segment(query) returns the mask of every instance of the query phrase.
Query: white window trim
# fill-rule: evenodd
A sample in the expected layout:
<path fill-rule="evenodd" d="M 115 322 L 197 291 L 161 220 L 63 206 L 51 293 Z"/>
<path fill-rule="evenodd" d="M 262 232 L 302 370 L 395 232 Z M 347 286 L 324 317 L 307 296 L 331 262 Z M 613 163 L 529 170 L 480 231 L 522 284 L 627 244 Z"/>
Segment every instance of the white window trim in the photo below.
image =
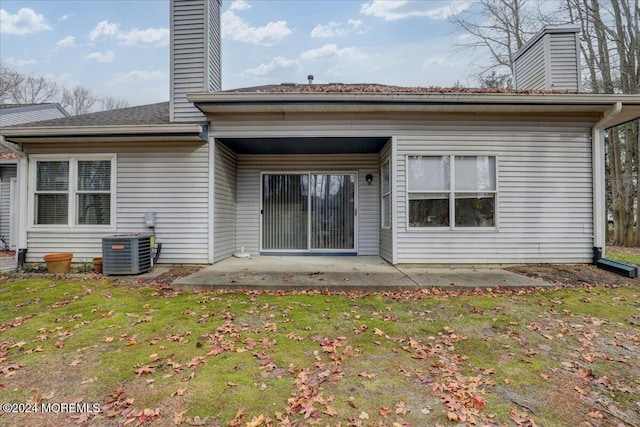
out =
<path fill-rule="evenodd" d="M 494 153 L 460 153 L 456 154 L 448 153 L 421 153 L 407 153 L 405 156 L 406 183 L 405 201 L 406 205 L 405 226 L 407 231 L 426 232 L 470 231 L 471 232 L 495 232 L 499 230 L 499 156 Z M 413 191 L 409 190 L 410 173 L 408 165 L 410 157 L 442 157 L 447 156 L 451 157 L 450 178 L 450 189 L 446 191 Z M 472 157 L 474 156 L 486 156 L 495 158 L 495 185 L 496 187 L 494 191 L 455 191 L 455 157 Z M 487 193 L 494 194 L 495 198 L 494 205 L 494 226 L 480 227 L 455 226 L 455 192 L 472 193 Z M 410 193 L 422 193 L 447 194 L 449 199 L 449 226 L 419 227 L 410 226 L 409 213 Z"/>
<path fill-rule="evenodd" d="M 389 158 L 387 158 L 380 167 L 380 198 L 381 208 L 380 212 L 381 228 L 385 230 L 388 230 L 392 228 L 393 215 L 392 214 L 392 208 L 393 202 L 391 197 L 392 187 L 392 182 L 391 163 Z M 384 177 L 383 170 L 385 165 L 387 165 L 389 178 L 389 186 L 387 192 L 383 192 L 383 185 Z M 389 199 L 389 206 L 388 217 L 389 223 L 385 225 L 384 206 L 384 199 L 386 195 Z"/>
<path fill-rule="evenodd" d="M 68 231 L 89 232 L 96 231 L 103 232 L 116 230 L 116 196 L 117 154 L 51 154 L 49 155 L 30 155 L 29 181 L 28 202 L 29 206 L 28 213 L 28 217 L 29 231 L 57 231 L 64 230 Z M 110 225 L 76 224 L 77 206 L 77 195 L 86 192 L 77 192 L 77 161 L 98 161 L 100 160 L 109 160 L 111 163 L 111 172 Z M 69 196 L 69 203 L 68 224 L 35 224 L 35 205 L 37 162 L 45 162 L 47 161 L 69 161 L 69 188 L 67 192 Z"/>

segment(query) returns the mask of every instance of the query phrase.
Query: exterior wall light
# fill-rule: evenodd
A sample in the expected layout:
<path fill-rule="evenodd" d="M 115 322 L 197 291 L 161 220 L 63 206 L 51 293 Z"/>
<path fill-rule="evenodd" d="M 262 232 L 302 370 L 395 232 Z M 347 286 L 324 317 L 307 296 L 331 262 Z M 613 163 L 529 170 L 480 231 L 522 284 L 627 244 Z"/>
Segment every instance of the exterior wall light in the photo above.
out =
<path fill-rule="evenodd" d="M 373 175 L 371 174 L 367 174 L 365 178 L 368 185 L 371 185 L 373 180 Z"/>

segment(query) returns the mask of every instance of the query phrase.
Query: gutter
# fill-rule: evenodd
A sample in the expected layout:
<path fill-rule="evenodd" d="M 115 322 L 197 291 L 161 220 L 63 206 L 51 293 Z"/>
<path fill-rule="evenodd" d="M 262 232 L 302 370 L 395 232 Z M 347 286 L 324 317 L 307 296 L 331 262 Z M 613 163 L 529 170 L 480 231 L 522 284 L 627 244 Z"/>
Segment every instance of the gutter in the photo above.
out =
<path fill-rule="evenodd" d="M 605 255 L 605 245 L 606 241 L 605 232 L 606 228 L 605 205 L 605 150 L 604 131 L 612 120 L 622 112 L 622 102 L 617 101 L 613 106 L 592 128 L 592 159 L 593 181 L 593 219 L 594 235 L 593 239 L 594 255 L 594 264 Z"/>
<path fill-rule="evenodd" d="M 18 207 L 18 239 L 17 264 L 19 268 L 23 266 L 26 260 L 27 247 L 26 220 L 26 214 L 28 207 L 26 186 L 28 181 L 29 157 L 19 146 L 6 140 L 4 136 L 0 135 L 0 145 L 18 156 L 18 192 L 19 196 Z"/>

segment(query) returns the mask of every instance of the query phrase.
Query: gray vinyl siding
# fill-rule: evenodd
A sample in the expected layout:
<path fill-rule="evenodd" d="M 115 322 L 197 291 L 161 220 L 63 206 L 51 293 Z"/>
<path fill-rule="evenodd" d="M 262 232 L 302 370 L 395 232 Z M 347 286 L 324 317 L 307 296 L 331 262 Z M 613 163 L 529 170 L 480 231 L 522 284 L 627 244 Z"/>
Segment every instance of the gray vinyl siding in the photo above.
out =
<path fill-rule="evenodd" d="M 220 35 L 219 26 L 220 4 L 218 0 L 211 1 L 207 0 L 181 1 L 171 0 L 172 15 L 171 28 L 171 81 L 170 104 L 171 116 L 173 121 L 201 121 L 205 119 L 204 115 L 191 103 L 186 98 L 187 93 L 199 93 L 220 90 Z"/>
<path fill-rule="evenodd" d="M 515 56 L 513 68 L 515 85 L 516 89 L 567 91 L 581 91 L 580 70 L 580 64 L 579 29 L 572 27 L 548 27 L 532 38 Z"/>
<path fill-rule="evenodd" d="M 548 89 L 555 90 L 580 91 L 580 79 L 579 72 L 580 68 L 579 61 L 579 42 L 575 33 L 560 33 L 558 34 L 550 34 L 549 45 L 550 53 L 549 57 L 550 63 L 550 77 L 551 83 Z"/>
<path fill-rule="evenodd" d="M 234 152 L 222 144 L 215 143 L 214 212 L 214 262 L 222 260 L 231 256 L 235 250 L 236 238 L 236 156 Z"/>
<path fill-rule="evenodd" d="M 129 144 L 103 145 L 91 151 L 87 148 L 82 151 L 70 144 L 55 147 L 56 154 L 67 153 L 79 154 L 88 152 L 103 153 L 117 153 L 116 226 L 116 233 L 142 232 L 148 231 L 144 223 L 145 212 L 156 211 L 156 241 L 163 243 L 159 263 L 208 263 L 209 210 L 208 145 L 166 144 L 159 146 Z M 111 235 L 113 231 L 99 232 L 65 228 L 45 230 L 31 226 L 28 230 L 28 262 L 40 262 L 45 254 L 55 252 L 74 252 L 74 262 L 80 262 L 101 255 L 101 237 Z"/>
<path fill-rule="evenodd" d="M 17 170 L 16 166 L 10 165 L 0 165 L 0 235 L 13 247 L 16 243 L 10 241 L 11 232 L 10 213 L 10 208 L 11 204 L 10 195 L 11 178 L 15 178 L 17 175 Z"/>
<path fill-rule="evenodd" d="M 518 58 L 514 63 L 515 84 L 517 89 L 521 89 L 544 90 L 548 89 L 547 74 L 547 64 L 544 39 L 533 46 Z"/>
<path fill-rule="evenodd" d="M 236 217 L 236 251 L 244 247 L 245 251 L 255 254 L 260 252 L 260 203 L 261 193 L 260 172 L 354 172 L 358 174 L 357 238 L 359 255 L 379 255 L 379 179 L 374 179 L 371 185 L 366 184 L 366 174 L 371 173 L 377 178 L 379 159 L 377 154 L 317 155 L 241 155 L 237 155 L 237 194 Z"/>
<path fill-rule="evenodd" d="M 472 127 L 443 123 L 433 126 L 430 132 L 419 135 L 398 137 L 397 189 L 398 193 L 397 243 L 398 263 L 565 263 L 588 262 L 592 259 L 593 225 L 591 147 L 590 128 L 588 123 L 531 122 L 513 122 L 485 121 Z M 459 155 L 496 155 L 498 174 L 497 229 L 475 230 L 441 230 L 409 228 L 407 224 L 407 195 L 406 157 L 411 154 L 432 155 L 446 154 Z"/>
<path fill-rule="evenodd" d="M 382 228 L 380 223 L 380 256 L 388 262 L 393 262 L 393 240 L 392 236 L 393 228 L 393 215 L 391 218 L 391 228 Z M 390 167 L 394 167 L 391 163 L 391 155 L 392 143 L 390 140 L 381 151 L 380 154 L 380 159 L 379 170 L 388 159 L 390 163 Z M 393 182 L 391 182 L 391 189 L 393 189 Z M 393 197 L 392 202 L 393 204 Z"/>

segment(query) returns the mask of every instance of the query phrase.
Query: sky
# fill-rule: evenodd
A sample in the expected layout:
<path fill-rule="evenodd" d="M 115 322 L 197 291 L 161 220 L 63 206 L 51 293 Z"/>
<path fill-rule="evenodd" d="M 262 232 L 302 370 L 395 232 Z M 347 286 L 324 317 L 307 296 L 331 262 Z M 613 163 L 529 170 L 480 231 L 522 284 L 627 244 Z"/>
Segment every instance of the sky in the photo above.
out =
<path fill-rule="evenodd" d="M 448 20 L 452 12 L 472 11 L 473 3 L 461 0 L 419 0 L 415 1 L 393 0 L 224 0 L 222 6 L 222 90 L 286 82 L 307 83 L 307 75 L 313 74 L 315 83 L 375 83 L 405 86 L 453 86 L 458 82 L 466 86 L 477 85 L 473 76 L 475 58 L 467 51 L 460 51 L 457 46 L 464 37 Z M 100 97 L 125 98 L 132 106 L 169 100 L 169 0 L 95 0 L 61 1 L 0 0 L 0 64 L 24 75 L 42 76 L 68 87 L 83 85 Z"/>

